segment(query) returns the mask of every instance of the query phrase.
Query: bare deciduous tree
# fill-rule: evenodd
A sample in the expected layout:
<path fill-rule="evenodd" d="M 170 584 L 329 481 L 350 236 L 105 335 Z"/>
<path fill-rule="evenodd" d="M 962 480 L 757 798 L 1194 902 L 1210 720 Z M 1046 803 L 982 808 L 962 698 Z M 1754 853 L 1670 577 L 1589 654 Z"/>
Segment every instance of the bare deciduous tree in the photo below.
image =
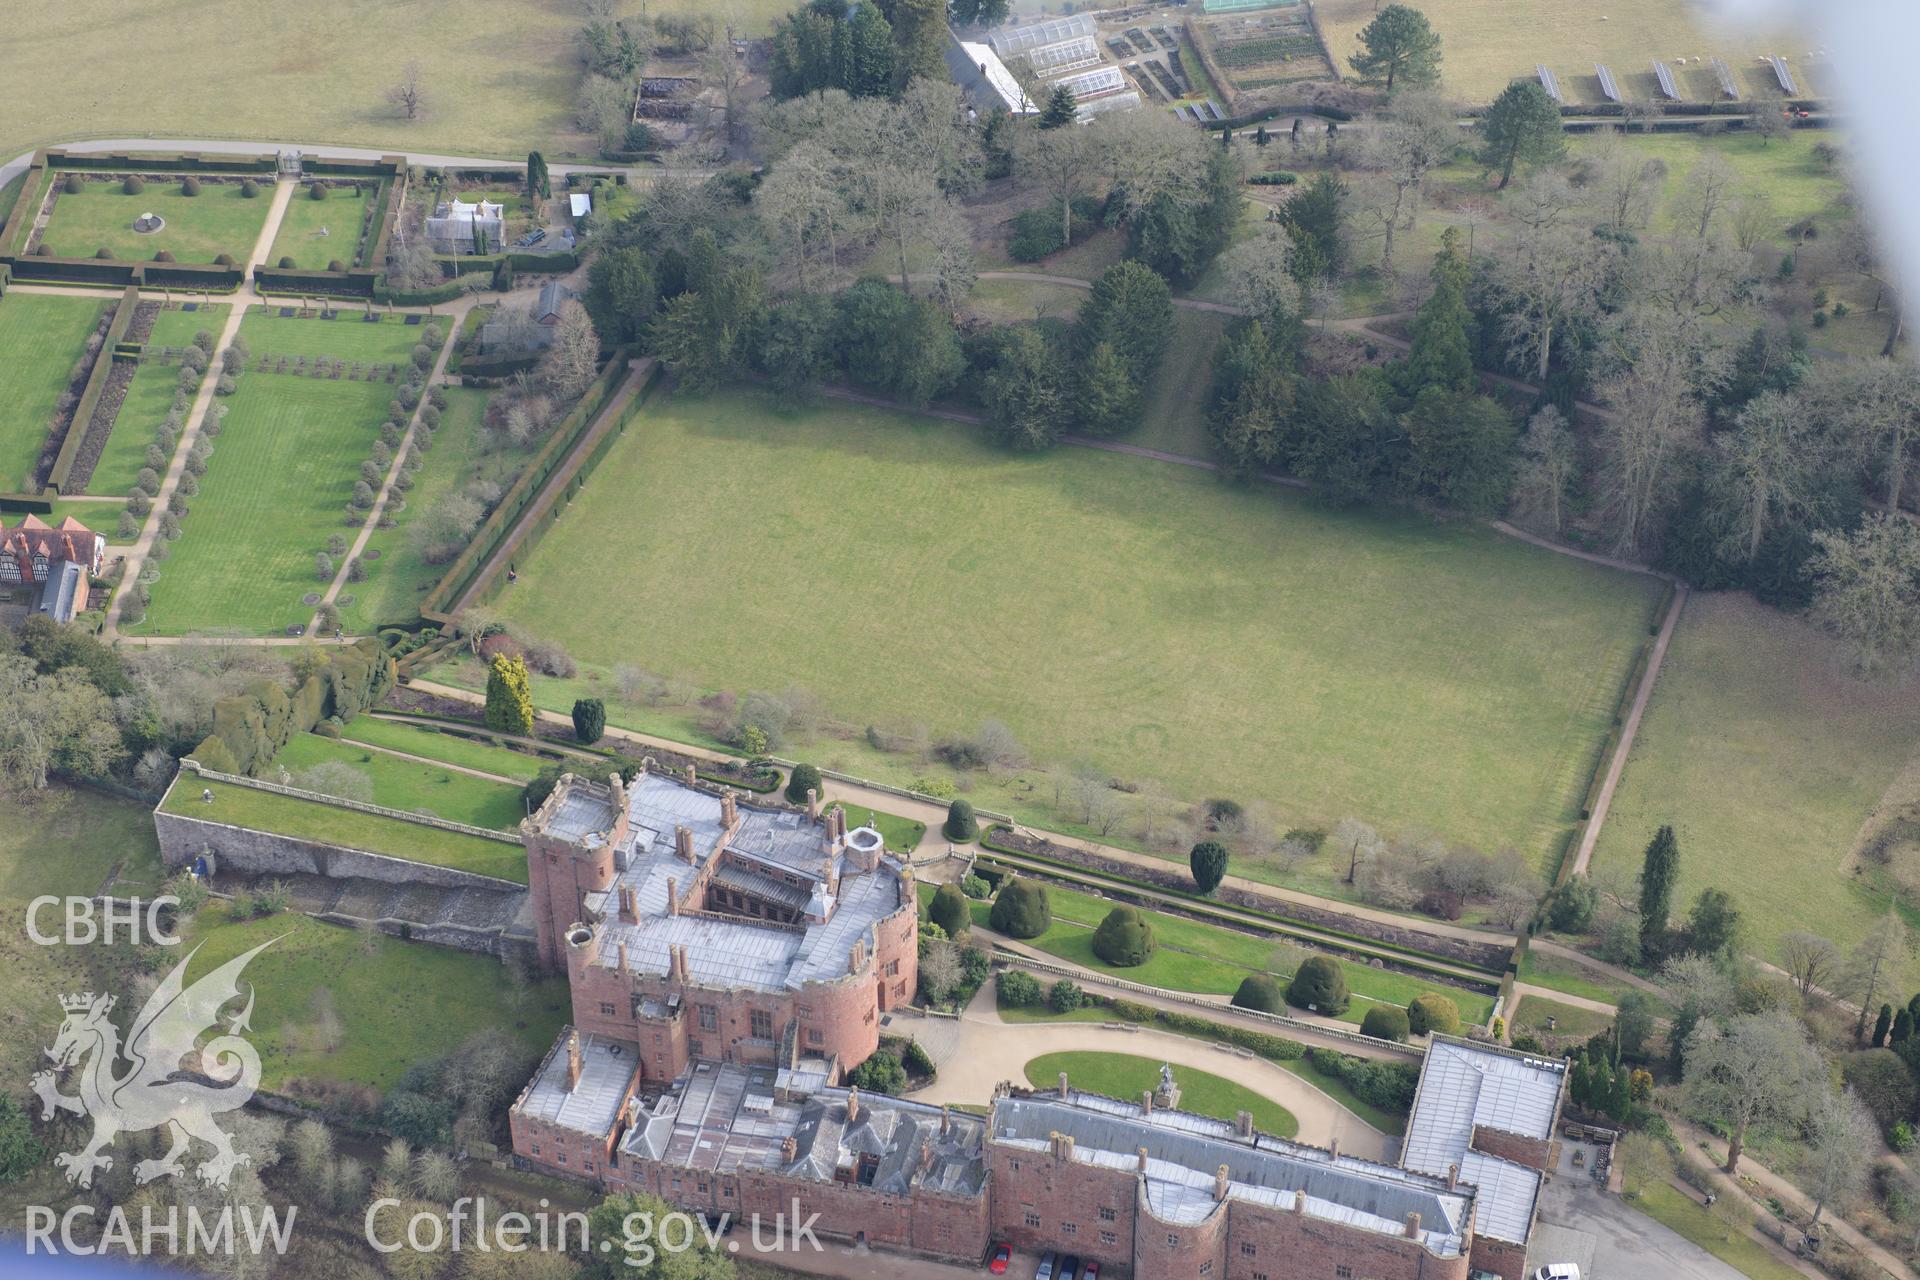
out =
<path fill-rule="evenodd" d="M 1544 222 L 1523 232 L 1494 263 L 1493 284 L 1513 305 L 1503 328 L 1512 354 L 1533 364 L 1537 379 L 1544 382 L 1549 374 L 1554 341 L 1561 327 L 1591 316 L 1597 310 L 1604 269 L 1604 244 L 1585 231 Z M 1535 212 L 1544 213 L 1550 206 L 1540 205 Z"/>
<path fill-rule="evenodd" d="M 1513 496 L 1516 516 L 1542 524 L 1549 532 L 1558 533 L 1561 529 L 1563 503 L 1575 475 L 1577 452 L 1576 443 L 1567 421 L 1557 408 L 1548 404 L 1532 416 L 1521 442 L 1521 462 L 1516 474 Z"/>
<path fill-rule="evenodd" d="M 1683 1094 L 1689 1109 L 1696 1117 L 1722 1124 L 1729 1133 L 1729 1152 L 1723 1170 L 1736 1174 L 1747 1134 L 1754 1124 L 1772 1122 L 1792 1123 L 1804 1115 L 1810 1089 L 1823 1079 L 1822 1066 L 1798 1023 L 1782 1014 L 1744 1014 L 1730 1019 L 1724 1026 L 1708 1020 L 1695 1027 L 1687 1048 Z"/>
<path fill-rule="evenodd" d="M 1591 190 L 1603 224 L 1626 229 L 1645 227 L 1651 219 L 1658 187 L 1664 168 L 1660 161 L 1646 158 L 1626 143 L 1617 131 L 1605 130 L 1596 136 L 1584 155 Z"/>
<path fill-rule="evenodd" d="M 405 119 L 412 120 L 418 118 L 425 105 L 425 93 L 423 85 L 423 71 L 418 60 L 409 60 L 403 68 L 400 79 L 386 90 L 387 101 L 399 111 Z"/>
<path fill-rule="evenodd" d="M 1781 955 L 1783 966 L 1792 978 L 1803 999 L 1807 998 L 1829 978 L 1838 964 L 1839 952 L 1832 942 L 1816 934 L 1804 931 L 1795 931 L 1787 934 L 1781 941 Z"/>
<path fill-rule="evenodd" d="M 1845 1210 L 1864 1188 L 1878 1142 L 1877 1124 L 1850 1088 L 1820 1090 L 1808 1112 L 1800 1164 L 1800 1187 L 1815 1200 L 1809 1226 L 1816 1226 L 1829 1204 Z"/>
<path fill-rule="evenodd" d="M 600 341 L 585 308 L 577 301 L 568 301 L 561 309 L 552 343 L 540 362 L 540 378 L 559 400 L 566 402 L 577 398 L 593 380 L 597 370 Z"/>
<path fill-rule="evenodd" d="M 1855 1032 L 1856 1042 L 1865 1040 L 1868 1020 L 1890 982 L 1890 971 L 1900 963 L 1906 946 L 1904 923 L 1895 909 L 1890 907 L 1888 912 L 1856 946 L 1850 957 L 1844 978 L 1847 987 L 1858 1003 Z"/>
<path fill-rule="evenodd" d="M 1705 238 L 1713 231 L 1719 218 L 1727 209 L 1734 195 L 1737 173 L 1718 150 L 1708 150 L 1685 176 L 1677 202 L 1680 223 L 1697 238 Z"/>
<path fill-rule="evenodd" d="M 1678 463 L 1699 444 L 1706 416 L 1699 392 L 1701 357 L 1698 328 L 1672 312 L 1641 311 L 1629 317 L 1625 347 L 1629 354 L 1621 371 L 1601 384 L 1598 394 L 1614 411 L 1603 422 L 1598 483 L 1601 510 L 1612 527 L 1615 552 L 1634 554 L 1650 543 L 1657 522 L 1670 503 L 1680 479 Z"/>

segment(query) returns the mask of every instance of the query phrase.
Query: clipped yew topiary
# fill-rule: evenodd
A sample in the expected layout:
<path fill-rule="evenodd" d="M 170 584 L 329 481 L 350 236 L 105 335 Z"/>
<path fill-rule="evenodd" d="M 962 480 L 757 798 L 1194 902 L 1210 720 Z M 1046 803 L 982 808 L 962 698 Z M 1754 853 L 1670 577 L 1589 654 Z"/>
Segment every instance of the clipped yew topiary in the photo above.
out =
<path fill-rule="evenodd" d="M 1411 1034 L 1424 1035 L 1434 1032 L 1446 1035 L 1457 1035 L 1461 1027 L 1458 1005 L 1450 998 L 1436 993 L 1426 993 L 1417 997 L 1407 1006 L 1406 1013 Z"/>
<path fill-rule="evenodd" d="M 1119 967 L 1134 967 L 1144 963 L 1153 953 L 1155 943 L 1152 929 L 1145 916 L 1136 908 L 1124 905 L 1113 908 L 1094 932 L 1092 947 L 1095 955 L 1109 964 Z"/>
<path fill-rule="evenodd" d="M 280 269 L 293 269 L 297 267 L 297 262 L 291 255 L 283 256 L 279 259 L 277 264 Z"/>
<path fill-rule="evenodd" d="M 947 816 L 942 829 L 948 839 L 960 843 L 968 843 L 978 838 L 979 830 L 973 807 L 970 801 L 964 798 L 957 798 L 950 803 Z"/>
<path fill-rule="evenodd" d="M 163 249 L 156 252 L 153 261 L 163 263 L 170 263 L 175 261 L 175 256 L 168 250 Z"/>
<path fill-rule="evenodd" d="M 122 185 L 124 193 L 130 195 L 138 195 L 144 191 L 144 181 L 137 175 L 127 175 Z"/>
<path fill-rule="evenodd" d="M 344 272 L 346 269 L 344 264 L 341 260 L 333 259 L 328 262 L 326 270 L 330 272 Z"/>
<path fill-rule="evenodd" d="M 793 804 L 805 804 L 808 790 L 814 791 L 817 797 L 824 799 L 825 793 L 823 780 L 818 768 L 812 764 L 802 763 L 796 765 L 791 772 L 785 791 L 786 798 Z"/>
<path fill-rule="evenodd" d="M 572 709 L 572 720 L 577 741 L 589 745 L 598 742 L 605 734 L 605 710 L 603 700 L 596 698 L 576 699 Z"/>
<path fill-rule="evenodd" d="M 201 187 L 197 179 L 192 176 L 188 176 L 183 179 L 181 186 L 181 195 L 188 197 L 194 197 L 200 194 Z"/>
<path fill-rule="evenodd" d="M 240 186 L 240 195 L 244 198 L 255 198 L 258 193 L 258 186 L 251 178 L 243 180 Z"/>
<path fill-rule="evenodd" d="M 956 885 L 950 883 L 939 886 L 929 905 L 928 917 L 931 922 L 940 926 L 949 938 L 956 938 L 969 929 L 971 924 L 971 916 L 966 898 Z"/>
<path fill-rule="evenodd" d="M 1350 997 L 1343 973 L 1338 963 L 1330 957 L 1316 955 L 1305 960 L 1296 971 L 1287 991 L 1287 1002 L 1295 1007 L 1329 1015 L 1338 1015 L 1347 1009 Z"/>
<path fill-rule="evenodd" d="M 308 191 L 309 198 L 317 201 L 326 199 L 328 195 L 328 189 L 325 183 L 316 180 L 310 184 Z"/>
<path fill-rule="evenodd" d="M 1037 882 L 1014 877 L 1005 884 L 995 898 L 989 916 L 989 924 L 994 931 L 1015 939 L 1030 939 L 1044 934 L 1051 924 L 1050 906 L 1046 888 Z"/>
<path fill-rule="evenodd" d="M 1194 845 L 1190 852 L 1190 871 L 1196 887 L 1203 894 L 1211 894 L 1224 878 L 1228 867 L 1229 853 L 1225 845 L 1216 840 L 1206 840 Z"/>
<path fill-rule="evenodd" d="M 1367 1011 L 1361 1024 L 1361 1034 L 1374 1038 L 1403 1043 L 1409 1036 L 1409 1019 L 1405 1010 L 1392 1005 L 1376 1005 Z"/>
<path fill-rule="evenodd" d="M 1261 973 L 1251 975 L 1243 980 L 1231 999 L 1231 1004 L 1236 1007 L 1276 1014 L 1285 1014 L 1285 995 L 1279 983 L 1272 975 Z"/>
<path fill-rule="evenodd" d="M 61 188 L 65 194 L 78 194 L 82 189 L 82 181 L 77 173 L 68 173 L 65 178 Z"/>
<path fill-rule="evenodd" d="M 93 257 L 100 260 L 111 260 L 114 256 L 111 250 L 105 247 L 99 247 Z"/>
<path fill-rule="evenodd" d="M 235 260 L 231 254 L 223 252 L 217 255 L 213 262 L 217 265 L 227 267 L 231 267 L 235 265 Z"/>

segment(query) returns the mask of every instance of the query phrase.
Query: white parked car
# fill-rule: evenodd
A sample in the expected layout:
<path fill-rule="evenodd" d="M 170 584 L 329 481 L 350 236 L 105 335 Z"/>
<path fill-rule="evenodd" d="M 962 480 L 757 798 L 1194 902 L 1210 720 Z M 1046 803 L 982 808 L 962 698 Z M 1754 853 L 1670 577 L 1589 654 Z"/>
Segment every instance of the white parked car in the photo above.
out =
<path fill-rule="evenodd" d="M 1533 1275 L 1532 1280 L 1581 1280 L 1581 1272 L 1578 1264 L 1568 1263 L 1555 1263 L 1540 1267 Z"/>

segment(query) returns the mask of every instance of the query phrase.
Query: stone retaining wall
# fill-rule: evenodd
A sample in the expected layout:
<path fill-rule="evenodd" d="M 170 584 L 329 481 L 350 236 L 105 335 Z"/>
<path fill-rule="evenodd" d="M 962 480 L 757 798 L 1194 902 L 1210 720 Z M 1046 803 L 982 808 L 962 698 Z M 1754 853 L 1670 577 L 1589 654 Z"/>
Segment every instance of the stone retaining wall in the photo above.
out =
<path fill-rule="evenodd" d="M 264 875 L 316 875 L 331 878 L 359 878 L 395 884 L 414 883 L 449 888 L 521 889 L 525 887 L 499 878 L 350 848 L 156 810 L 153 816 L 163 859 L 170 868 L 185 865 L 206 850 L 212 850 L 217 868 Z"/>

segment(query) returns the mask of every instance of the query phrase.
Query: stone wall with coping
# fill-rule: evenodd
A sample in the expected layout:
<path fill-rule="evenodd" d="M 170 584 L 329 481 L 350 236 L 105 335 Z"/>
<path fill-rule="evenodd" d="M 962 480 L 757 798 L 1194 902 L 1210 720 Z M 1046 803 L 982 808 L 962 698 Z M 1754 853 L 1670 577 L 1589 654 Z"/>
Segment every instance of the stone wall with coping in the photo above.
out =
<path fill-rule="evenodd" d="M 211 851 L 218 867 L 260 875 L 310 874 L 335 879 L 356 877 L 392 884 L 422 884 L 448 888 L 522 889 L 521 885 L 500 878 L 369 852 L 348 847 L 155 810 L 153 818 L 163 860 L 170 867 L 185 866 L 204 851 Z"/>

